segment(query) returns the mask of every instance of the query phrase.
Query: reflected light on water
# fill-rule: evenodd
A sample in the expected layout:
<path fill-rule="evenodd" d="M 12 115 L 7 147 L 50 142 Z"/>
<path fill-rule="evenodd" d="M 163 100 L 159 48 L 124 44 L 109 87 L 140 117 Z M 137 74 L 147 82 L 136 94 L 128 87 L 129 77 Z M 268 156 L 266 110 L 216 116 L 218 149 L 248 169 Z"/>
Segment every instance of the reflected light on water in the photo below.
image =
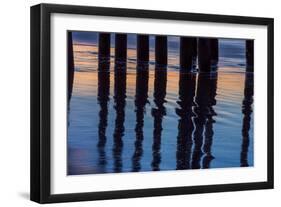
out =
<path fill-rule="evenodd" d="M 253 122 L 252 118 L 253 96 L 253 81 L 252 74 L 245 73 L 245 66 L 218 66 L 218 72 L 209 74 L 199 73 L 183 73 L 174 67 L 178 62 L 177 56 L 169 56 L 168 67 L 160 67 L 151 62 L 146 65 L 137 65 L 136 60 L 136 49 L 128 49 L 128 63 L 114 63 L 114 57 L 99 64 L 97 53 L 99 49 L 94 45 L 83 45 L 75 44 L 73 48 L 74 52 L 74 64 L 75 68 L 72 95 L 69 103 L 68 120 L 68 175 L 104 173 L 170 170 L 178 170 L 253 166 Z M 153 53 L 150 60 L 154 59 Z M 112 54 L 115 48 L 111 48 Z"/>

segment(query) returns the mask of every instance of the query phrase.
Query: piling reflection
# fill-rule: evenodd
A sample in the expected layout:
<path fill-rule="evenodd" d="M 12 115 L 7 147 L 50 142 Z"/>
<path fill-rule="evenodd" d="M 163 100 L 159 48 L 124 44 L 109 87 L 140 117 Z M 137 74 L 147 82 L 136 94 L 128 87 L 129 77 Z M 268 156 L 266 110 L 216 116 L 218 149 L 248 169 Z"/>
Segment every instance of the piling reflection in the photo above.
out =
<path fill-rule="evenodd" d="M 136 121 L 135 130 L 136 137 L 135 144 L 134 142 L 135 148 L 134 153 L 132 159 L 132 171 L 137 172 L 141 170 L 141 165 L 140 161 L 143 154 L 143 148 L 142 144 L 144 137 L 143 132 L 144 120 L 145 106 L 148 102 L 148 83 L 149 77 L 148 64 L 144 65 L 137 65 L 136 79 L 135 104 Z"/>
<path fill-rule="evenodd" d="M 240 159 L 241 167 L 245 167 L 249 166 L 248 161 L 248 150 L 250 142 L 250 140 L 249 131 L 251 126 L 250 124 L 251 120 L 251 116 L 253 109 L 252 110 L 253 96 L 254 83 L 253 80 L 253 73 L 246 73 L 245 76 L 245 82 L 244 95 L 244 99 L 242 105 L 242 112 L 244 116 L 243 118 L 242 133 L 242 141 Z"/>
<path fill-rule="evenodd" d="M 154 119 L 153 132 L 153 139 L 152 152 L 153 150 L 152 161 L 151 166 L 153 171 L 157 171 L 161 169 L 160 168 L 159 166 L 161 162 L 161 138 L 163 127 L 162 129 L 162 124 L 163 118 L 166 114 L 166 110 L 164 104 L 166 102 L 165 98 L 166 94 L 167 78 L 167 68 L 165 67 L 156 66 L 155 68 L 154 87 L 154 94 L 153 92 L 154 102 L 156 107 L 152 108 L 151 114 Z"/>
<path fill-rule="evenodd" d="M 176 109 L 176 113 L 179 117 L 178 124 L 177 146 L 176 159 L 177 159 L 176 164 L 176 170 L 190 169 L 190 161 L 192 145 L 192 133 L 194 129 L 192 118 L 194 114 L 193 113 L 192 108 L 194 103 L 193 100 L 195 92 L 196 75 L 192 73 L 186 73 L 180 72 L 179 83 L 179 101 L 177 102 L 180 107 Z"/>
<path fill-rule="evenodd" d="M 98 134 L 98 142 L 97 146 L 99 157 L 98 162 L 99 168 L 104 172 L 105 168 L 107 162 L 105 149 L 106 141 L 106 130 L 108 123 L 107 124 L 108 111 L 108 107 L 110 88 L 110 71 L 109 73 L 110 64 L 109 60 L 107 61 L 101 61 L 99 62 L 98 73 L 98 84 L 97 97 L 98 103 L 100 107 L 99 115 Z"/>
<path fill-rule="evenodd" d="M 214 122 L 213 117 L 215 114 L 213 107 L 216 103 L 215 96 L 216 96 L 217 80 L 217 73 L 199 73 L 197 83 L 197 90 L 195 100 L 196 105 L 194 108 L 195 115 L 194 120 L 195 129 L 193 135 L 194 146 L 191 165 L 192 165 L 192 169 L 207 168 L 210 166 L 210 163 L 213 158 L 211 154 L 211 148 L 213 136 L 213 124 Z M 203 162 L 203 166 L 201 166 L 201 159 L 204 154 Z M 203 137 L 204 128 L 205 132 Z"/>
<path fill-rule="evenodd" d="M 126 94 L 126 62 L 117 62 L 119 63 L 115 63 L 114 78 L 114 108 L 116 112 L 115 125 L 115 127 L 113 136 L 114 142 L 112 152 L 113 152 L 114 166 L 114 172 L 122 172 L 122 160 L 123 142 L 122 137 L 124 136 L 125 126 L 124 128 L 125 116 Z"/>
<path fill-rule="evenodd" d="M 209 79 L 209 89 L 205 90 L 209 90 L 208 105 L 208 112 L 206 116 L 205 130 L 204 137 L 204 142 L 203 149 L 204 155 L 202 163 L 202 168 L 209 168 L 211 161 L 215 158 L 212 154 L 212 149 L 211 151 L 213 140 L 214 131 L 213 129 L 213 125 L 215 121 L 213 117 L 217 115 L 213 108 L 216 104 L 216 98 L 215 100 L 217 88 L 217 73 L 211 73 Z"/>
<path fill-rule="evenodd" d="M 67 93 L 68 105 L 68 175 L 94 173 L 135 172 L 148 171 L 200 169 L 207 168 L 242 167 L 253 166 L 253 135 L 251 123 L 253 102 L 253 72 L 253 40 L 228 41 L 214 38 L 153 36 L 142 34 L 112 34 L 103 32 L 96 34 L 99 38 L 88 45 L 76 43 L 75 32 L 68 32 L 67 37 L 67 56 L 68 89 Z M 245 62 L 246 56 L 246 63 L 245 84 L 244 79 L 245 68 L 240 65 Z M 223 138 L 218 143 L 214 135 Z M 229 138 L 224 136 L 225 132 L 230 134 Z M 228 61 L 233 61 L 228 67 Z M 155 66 L 155 71 L 149 71 Z M 241 59 L 239 53 L 244 54 Z M 75 55 L 76 72 L 74 65 Z M 218 102 L 216 107 L 216 98 Z"/>

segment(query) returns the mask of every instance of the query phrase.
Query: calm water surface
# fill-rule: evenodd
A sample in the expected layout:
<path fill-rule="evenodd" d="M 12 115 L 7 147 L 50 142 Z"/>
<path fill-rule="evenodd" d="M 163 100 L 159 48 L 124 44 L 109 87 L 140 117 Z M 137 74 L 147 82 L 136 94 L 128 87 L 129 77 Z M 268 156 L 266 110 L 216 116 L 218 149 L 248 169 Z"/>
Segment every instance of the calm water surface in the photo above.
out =
<path fill-rule="evenodd" d="M 98 63 L 96 45 L 74 45 L 75 68 L 73 90 L 69 105 L 68 118 L 68 175 L 140 171 L 211 168 L 219 168 L 249 166 L 253 166 L 253 123 L 252 119 L 253 97 L 253 74 L 245 72 L 244 43 L 240 41 L 220 40 L 220 57 L 218 67 L 218 73 L 207 74 L 191 73 L 180 73 L 177 67 L 178 61 L 178 55 L 173 49 L 169 50 L 168 69 L 156 67 L 153 61 L 154 57 L 153 51 L 150 55 L 152 62 L 146 67 L 142 67 L 137 70 L 135 48 L 128 49 L 128 64 L 114 64 L 113 56 L 110 63 Z"/>

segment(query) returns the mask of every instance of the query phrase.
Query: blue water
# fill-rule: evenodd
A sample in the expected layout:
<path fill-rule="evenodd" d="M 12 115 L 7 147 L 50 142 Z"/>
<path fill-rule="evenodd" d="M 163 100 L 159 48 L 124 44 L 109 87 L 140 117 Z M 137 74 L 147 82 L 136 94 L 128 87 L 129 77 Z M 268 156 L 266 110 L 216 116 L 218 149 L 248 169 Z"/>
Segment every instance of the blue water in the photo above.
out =
<path fill-rule="evenodd" d="M 114 73 L 114 53 L 111 59 L 109 72 L 98 72 L 98 67 L 108 67 L 108 65 L 98 65 L 96 42 L 98 36 L 94 33 L 89 33 L 87 38 L 80 34 L 74 34 L 74 42 L 88 45 L 78 45 L 75 49 L 75 68 L 73 90 L 69 105 L 68 118 L 68 175 L 161 170 L 182 170 L 212 168 L 241 167 L 253 166 L 253 93 L 253 74 L 245 72 L 245 40 L 219 40 L 219 55 L 218 72 L 210 74 L 188 73 L 180 73 L 177 68 L 178 60 L 178 37 L 169 37 L 169 64 L 166 71 L 156 67 L 152 57 L 147 71 L 137 72 L 136 68 L 135 47 L 135 35 L 129 35 L 128 42 L 130 48 L 126 72 Z M 150 42 L 154 41 L 152 36 Z"/>
<path fill-rule="evenodd" d="M 246 64 L 245 53 L 245 40 L 241 39 L 219 39 L 219 66 L 224 66 L 239 67 L 244 69 Z M 75 44 L 98 45 L 98 33 L 94 32 L 73 32 L 73 40 Z M 179 45 L 180 47 L 179 40 L 180 38 L 176 36 L 168 36 L 168 56 L 171 60 L 178 59 L 179 55 Z M 127 34 L 127 47 L 131 49 L 136 49 L 137 41 L 137 34 Z M 150 46 L 150 50 L 152 54 L 154 51 L 155 40 L 155 36 L 150 36 L 149 38 Z M 115 38 L 114 34 L 111 34 L 111 46 L 114 47 L 115 45 Z M 173 67 L 178 68 L 178 61 L 174 64 L 169 65 Z M 132 56 L 128 59 L 136 61 L 136 56 Z M 153 61 L 150 62 L 153 63 Z M 90 52 L 92 51 L 87 51 Z"/>

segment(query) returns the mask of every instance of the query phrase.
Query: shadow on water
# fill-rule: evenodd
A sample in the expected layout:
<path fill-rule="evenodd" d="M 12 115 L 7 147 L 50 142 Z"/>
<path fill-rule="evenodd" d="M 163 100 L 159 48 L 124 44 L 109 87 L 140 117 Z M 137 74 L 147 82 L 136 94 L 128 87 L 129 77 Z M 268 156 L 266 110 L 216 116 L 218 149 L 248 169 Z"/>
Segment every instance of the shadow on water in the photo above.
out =
<path fill-rule="evenodd" d="M 114 142 L 112 152 L 113 154 L 114 164 L 113 168 L 114 172 L 122 172 L 122 160 L 123 142 L 122 137 L 124 136 L 125 126 L 124 128 L 125 117 L 126 95 L 126 62 L 115 62 L 114 79 L 114 106 L 116 113 L 115 123 L 115 127 L 113 136 Z"/>
<path fill-rule="evenodd" d="M 177 102 L 180 107 L 176 109 L 176 113 L 179 117 L 178 124 L 177 146 L 176 159 L 177 159 L 176 168 L 177 170 L 190 169 L 190 159 L 192 144 L 192 133 L 194 128 L 192 120 L 193 115 L 192 108 L 194 103 L 193 100 L 195 92 L 196 80 L 196 75 L 192 73 L 186 73 L 180 72 L 179 83 L 179 101 Z"/>
<path fill-rule="evenodd" d="M 101 61 L 99 62 L 98 75 L 98 88 L 97 95 L 98 103 L 100 106 L 99 117 L 98 132 L 98 136 L 99 138 L 97 146 L 99 157 L 98 162 L 99 168 L 100 168 L 102 172 L 104 172 L 107 161 L 105 150 L 106 140 L 106 130 L 108 123 L 107 124 L 108 111 L 108 107 L 110 88 L 110 74 L 109 70 L 110 66 L 110 62 L 109 60 L 107 61 Z"/>
<path fill-rule="evenodd" d="M 165 67 L 161 67 L 156 65 L 155 69 L 154 86 L 154 94 L 153 92 L 155 106 L 157 107 L 152 108 L 151 114 L 154 119 L 153 139 L 153 143 L 152 148 L 153 154 L 151 166 L 153 171 L 157 171 L 161 169 L 160 168 L 159 166 L 161 162 L 161 138 L 163 127 L 162 129 L 162 124 L 163 118 L 166 114 L 166 110 L 164 104 L 166 102 L 165 98 L 166 94 L 167 78 L 167 68 Z"/>
<path fill-rule="evenodd" d="M 148 64 L 144 64 L 146 65 L 137 65 L 136 83 L 135 108 L 136 117 L 135 134 L 136 134 L 135 147 L 134 153 L 132 159 L 132 172 L 136 172 L 140 171 L 141 167 L 140 161 L 143 153 L 143 149 L 142 144 L 144 137 L 143 132 L 144 120 L 145 106 L 148 102 L 148 83 L 149 77 Z"/>
<path fill-rule="evenodd" d="M 249 166 L 248 161 L 248 150 L 250 142 L 249 132 L 250 128 L 251 116 L 253 109 L 252 110 L 253 96 L 254 83 L 253 80 L 253 73 L 249 73 L 248 71 L 245 75 L 245 82 L 244 95 L 244 99 L 242 105 L 242 112 L 244 116 L 243 118 L 242 133 L 242 141 L 240 159 L 240 166 L 243 167 L 247 167 Z"/>
<path fill-rule="evenodd" d="M 211 149 L 213 137 L 213 124 L 214 122 L 213 118 L 216 114 L 214 111 L 213 107 L 216 103 L 215 99 L 217 86 L 217 73 L 199 73 L 197 81 L 197 89 L 195 99 L 195 105 L 194 110 L 195 116 L 193 120 L 195 128 L 193 135 L 193 140 L 194 144 L 191 165 L 191 169 L 209 168 L 211 160 L 215 158 L 211 155 Z M 203 166 L 201 166 L 201 159 L 204 154 L 202 162 Z"/>

